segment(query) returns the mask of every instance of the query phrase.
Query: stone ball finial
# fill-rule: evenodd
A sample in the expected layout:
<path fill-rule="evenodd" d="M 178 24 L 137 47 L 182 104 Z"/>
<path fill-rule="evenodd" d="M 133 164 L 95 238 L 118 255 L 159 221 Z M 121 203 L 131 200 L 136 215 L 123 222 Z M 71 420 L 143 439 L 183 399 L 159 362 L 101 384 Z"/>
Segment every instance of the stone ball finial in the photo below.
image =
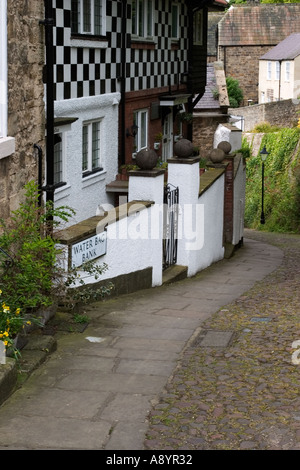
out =
<path fill-rule="evenodd" d="M 174 146 L 174 152 L 177 157 L 182 158 L 187 158 L 192 156 L 194 148 L 192 142 L 186 139 L 180 139 Z"/>
<path fill-rule="evenodd" d="M 231 150 L 232 146 L 231 145 L 228 141 L 223 141 L 218 144 L 217 148 L 219 148 L 223 150 L 225 154 L 229 154 Z"/>
<path fill-rule="evenodd" d="M 154 150 L 150 149 L 142 149 L 137 153 L 136 158 L 136 163 L 139 168 L 145 170 L 152 170 L 156 165 L 158 160 L 158 156 L 156 152 Z"/>
<path fill-rule="evenodd" d="M 215 148 L 217 149 L 213 149 L 210 153 L 210 158 L 213 163 L 220 163 L 224 160 L 225 156 L 225 151 L 220 148 Z"/>

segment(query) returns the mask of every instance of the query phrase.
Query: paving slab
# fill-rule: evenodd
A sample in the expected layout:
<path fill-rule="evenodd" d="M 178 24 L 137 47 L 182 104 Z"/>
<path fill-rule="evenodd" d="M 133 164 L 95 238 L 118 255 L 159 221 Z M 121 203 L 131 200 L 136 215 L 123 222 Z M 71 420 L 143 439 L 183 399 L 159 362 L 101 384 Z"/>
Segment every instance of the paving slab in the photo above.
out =
<path fill-rule="evenodd" d="M 143 450 L 151 409 L 165 391 L 182 359 L 184 352 L 201 331 L 203 322 L 234 298 L 236 299 L 281 264 L 282 252 L 277 248 L 263 242 L 246 239 L 242 248 L 235 253 L 233 257 L 219 262 L 190 279 L 184 279 L 172 284 L 142 291 L 102 302 L 95 302 L 85 310 L 91 321 L 83 330 L 70 332 L 65 326 L 55 335 L 57 348 L 29 377 L 0 407 L 0 449 L 44 449 Z M 232 338 L 224 334 L 218 338 L 206 336 L 202 339 L 209 342 L 208 346 L 226 349 Z"/>

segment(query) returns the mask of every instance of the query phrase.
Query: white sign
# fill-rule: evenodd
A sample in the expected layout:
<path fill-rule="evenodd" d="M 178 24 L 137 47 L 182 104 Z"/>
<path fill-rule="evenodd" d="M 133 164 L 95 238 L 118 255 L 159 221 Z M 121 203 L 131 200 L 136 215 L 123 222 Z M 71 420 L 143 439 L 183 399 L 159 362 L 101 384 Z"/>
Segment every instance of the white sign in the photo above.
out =
<path fill-rule="evenodd" d="M 101 233 L 96 235 L 73 245 L 72 246 L 72 267 L 80 266 L 86 262 L 93 260 L 97 258 L 106 254 L 107 240 L 107 235 L 105 231 Z"/>

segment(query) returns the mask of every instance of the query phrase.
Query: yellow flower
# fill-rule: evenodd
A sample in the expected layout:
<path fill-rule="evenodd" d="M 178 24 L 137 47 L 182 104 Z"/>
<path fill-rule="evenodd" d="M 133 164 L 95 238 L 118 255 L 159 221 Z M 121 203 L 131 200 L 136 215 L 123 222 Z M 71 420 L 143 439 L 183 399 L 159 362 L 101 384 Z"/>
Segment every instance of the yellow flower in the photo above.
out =
<path fill-rule="evenodd" d="M 7 340 L 3 342 L 6 347 L 8 345 L 8 341 Z"/>
<path fill-rule="evenodd" d="M 17 308 L 16 311 L 16 315 L 18 315 L 20 313 L 21 309 L 19 308 Z"/>

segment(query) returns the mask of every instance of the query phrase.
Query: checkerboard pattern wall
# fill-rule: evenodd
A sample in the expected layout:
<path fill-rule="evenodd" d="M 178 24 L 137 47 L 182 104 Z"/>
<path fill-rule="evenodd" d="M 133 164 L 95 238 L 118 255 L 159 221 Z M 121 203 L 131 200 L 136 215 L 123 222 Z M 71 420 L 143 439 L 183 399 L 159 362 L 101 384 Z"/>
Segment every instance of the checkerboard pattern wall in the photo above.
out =
<path fill-rule="evenodd" d="M 106 4 L 106 34 L 104 38 L 80 37 L 71 35 L 71 0 L 53 0 L 54 16 L 55 20 L 54 37 L 55 57 L 54 61 L 55 99 L 60 100 L 92 96 L 120 91 L 121 87 L 120 79 L 121 75 L 122 39 L 122 1 L 108 0 Z M 154 45 L 150 48 L 141 44 L 137 47 L 131 36 L 131 4 L 129 0 L 126 15 L 127 30 L 126 35 L 126 53 L 125 80 L 126 92 L 142 90 L 179 84 L 181 74 L 187 71 L 187 17 L 184 0 L 179 1 L 180 6 L 179 23 L 179 38 L 176 46 L 172 48 L 171 35 L 171 23 L 172 19 L 171 10 L 172 0 L 154 0 Z"/>

